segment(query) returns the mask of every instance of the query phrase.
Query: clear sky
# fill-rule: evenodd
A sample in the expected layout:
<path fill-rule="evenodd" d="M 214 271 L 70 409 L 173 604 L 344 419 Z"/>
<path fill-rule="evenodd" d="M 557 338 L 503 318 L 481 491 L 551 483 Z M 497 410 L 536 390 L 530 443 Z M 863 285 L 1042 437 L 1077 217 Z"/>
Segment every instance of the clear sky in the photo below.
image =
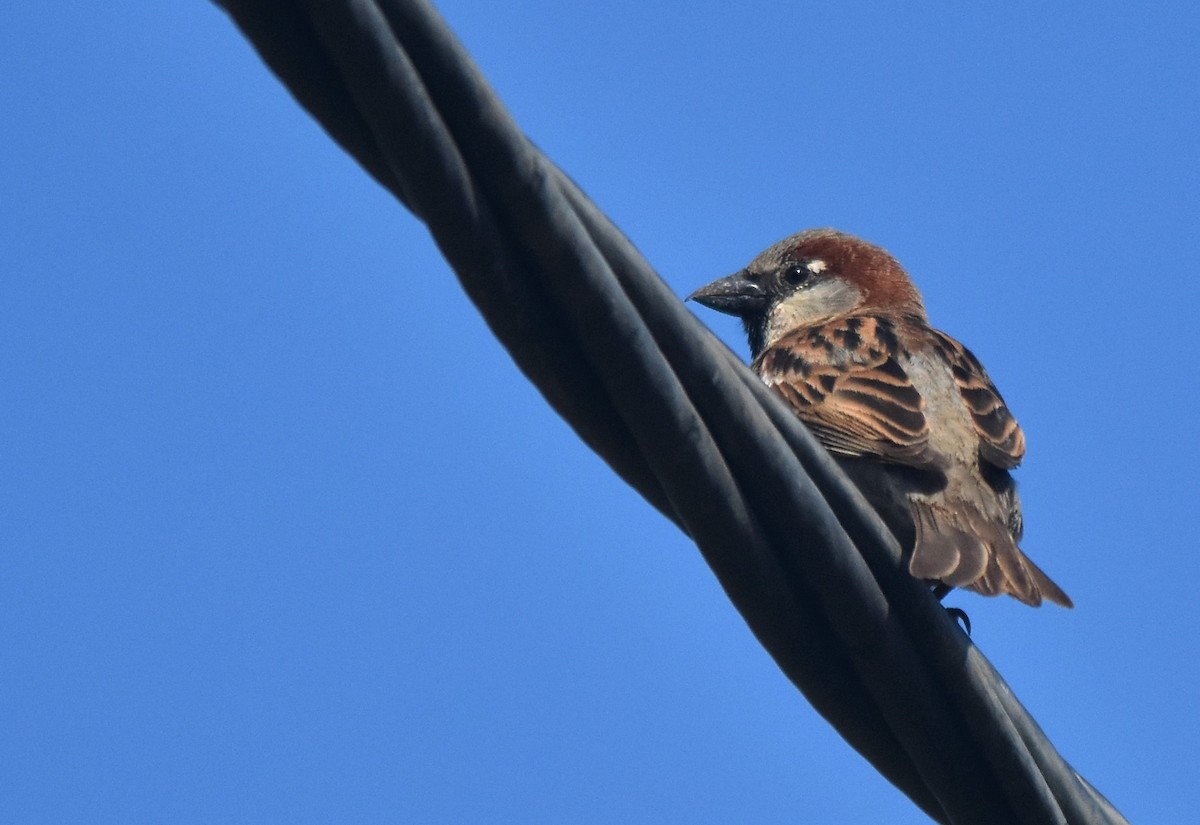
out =
<path fill-rule="evenodd" d="M 925 822 L 813 712 L 758 646 L 691 545 L 585 449 L 518 372 L 469 304 L 419 223 L 357 168 L 286 94 L 224 15 L 206 2 L 9 4 L 0 7 L 0 821 L 11 822 Z M 1068 759 L 1137 823 L 1191 823 L 1200 809 L 1196 520 L 1200 359 L 1196 265 L 1200 211 L 1200 17 L 1194 3 L 920 4 L 446 2 L 440 6 L 531 136 L 607 209 L 679 294 L 738 268 L 763 247 L 805 226 L 835 225 L 889 247 L 923 287 L 933 320 L 978 353 L 1027 431 L 1030 453 L 1021 471 L 1029 552 L 1077 601 L 1073 612 L 956 594 L 974 621 L 976 639 Z M 735 320 L 702 316 L 743 353 Z"/>

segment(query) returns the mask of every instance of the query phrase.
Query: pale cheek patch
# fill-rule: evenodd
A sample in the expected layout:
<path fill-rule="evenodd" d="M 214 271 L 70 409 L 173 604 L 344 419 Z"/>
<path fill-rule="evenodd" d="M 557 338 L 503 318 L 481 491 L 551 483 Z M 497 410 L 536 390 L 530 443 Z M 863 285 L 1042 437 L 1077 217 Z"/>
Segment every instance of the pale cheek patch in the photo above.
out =
<path fill-rule="evenodd" d="M 781 302 L 772 311 L 766 323 L 765 345 L 770 346 L 783 335 L 797 329 L 813 326 L 849 312 L 859 305 L 862 296 L 858 289 L 840 278 L 832 278 L 809 289 L 800 290 Z"/>

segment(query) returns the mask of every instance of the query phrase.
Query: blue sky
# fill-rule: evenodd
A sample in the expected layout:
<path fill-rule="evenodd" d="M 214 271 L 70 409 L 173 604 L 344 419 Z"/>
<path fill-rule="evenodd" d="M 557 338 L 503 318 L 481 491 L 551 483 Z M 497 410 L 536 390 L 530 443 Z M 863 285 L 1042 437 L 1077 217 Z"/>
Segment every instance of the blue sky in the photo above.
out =
<path fill-rule="evenodd" d="M 0 466 L 0 819 L 10 822 L 362 821 L 477 822 L 925 822 L 815 715 L 759 648 L 690 544 L 584 448 L 511 364 L 457 286 L 421 225 L 364 175 L 296 106 L 221 12 L 205 3 L 6 5 L 0 11 Z M 1200 14 L 1191 3 L 1000 5 L 732 3 L 498 4 L 461 1 L 440 6 L 530 135 L 607 209 L 679 294 L 739 267 L 762 248 L 804 226 L 835 225 L 889 247 L 922 286 L 933 320 L 979 354 L 1025 427 L 1031 449 L 1021 471 L 1029 552 L 1077 601 L 1074 612 L 960 595 L 979 643 L 1070 761 L 1136 822 L 1186 822 L 1200 809 L 1196 528 L 1200 336 L 1195 256 L 1200 219 Z M 703 318 L 743 353 L 737 322 L 708 312 Z"/>

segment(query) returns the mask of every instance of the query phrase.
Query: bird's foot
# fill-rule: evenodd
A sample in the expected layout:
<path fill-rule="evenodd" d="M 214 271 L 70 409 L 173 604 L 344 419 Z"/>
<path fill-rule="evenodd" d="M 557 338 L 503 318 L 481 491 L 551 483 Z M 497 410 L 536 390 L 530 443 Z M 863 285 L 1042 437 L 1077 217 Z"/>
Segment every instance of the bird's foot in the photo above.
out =
<path fill-rule="evenodd" d="M 948 615 L 958 623 L 964 630 L 967 635 L 971 636 L 971 622 L 967 613 L 960 608 L 954 607 L 946 607 L 945 609 Z"/>

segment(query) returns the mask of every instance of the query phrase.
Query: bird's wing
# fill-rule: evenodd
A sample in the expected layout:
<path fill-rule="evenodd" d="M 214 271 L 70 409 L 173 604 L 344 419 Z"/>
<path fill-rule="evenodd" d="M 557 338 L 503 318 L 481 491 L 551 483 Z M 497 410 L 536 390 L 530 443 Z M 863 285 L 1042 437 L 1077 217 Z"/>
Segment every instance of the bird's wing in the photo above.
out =
<path fill-rule="evenodd" d="M 1021 428 L 981 364 L 969 350 L 960 343 L 940 331 L 932 330 L 932 340 L 936 349 L 949 364 L 954 378 L 980 438 L 980 459 L 1007 471 L 1019 465 L 1026 451 L 1025 437 Z"/>
<path fill-rule="evenodd" d="M 900 464 L 926 466 L 939 460 L 929 447 L 929 431 L 923 399 L 900 364 L 901 347 L 893 321 L 882 317 L 856 316 L 789 333 L 759 355 L 753 365 L 764 381 L 783 397 L 820 440 L 832 453 L 856 457 L 869 456 Z"/>

